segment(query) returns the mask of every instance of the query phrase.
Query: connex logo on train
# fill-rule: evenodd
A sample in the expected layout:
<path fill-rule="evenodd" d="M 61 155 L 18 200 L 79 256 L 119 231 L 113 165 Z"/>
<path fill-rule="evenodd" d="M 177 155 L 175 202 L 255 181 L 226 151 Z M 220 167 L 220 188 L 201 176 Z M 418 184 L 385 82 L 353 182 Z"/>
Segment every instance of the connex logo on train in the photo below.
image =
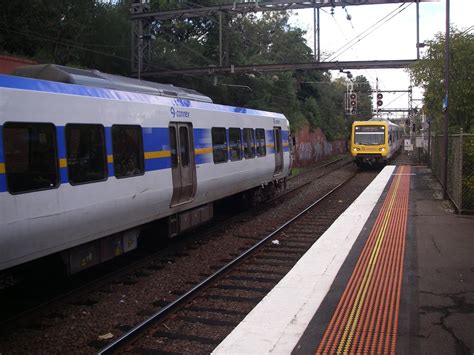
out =
<path fill-rule="evenodd" d="M 173 107 L 171 107 L 170 110 L 170 112 L 174 119 L 175 118 L 188 118 L 190 117 L 190 113 L 187 111 L 178 110 Z"/>

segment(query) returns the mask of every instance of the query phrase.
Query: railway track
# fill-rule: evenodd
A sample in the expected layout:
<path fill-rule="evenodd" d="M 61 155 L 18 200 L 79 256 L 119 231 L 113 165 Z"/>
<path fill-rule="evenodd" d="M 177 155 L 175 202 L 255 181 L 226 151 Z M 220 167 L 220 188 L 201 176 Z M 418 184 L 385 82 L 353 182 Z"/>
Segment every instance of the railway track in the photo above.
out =
<path fill-rule="evenodd" d="M 222 224 L 202 230 L 184 238 L 177 239 L 169 246 L 154 255 L 127 266 L 115 273 L 103 276 L 103 279 L 89 285 L 85 285 L 80 291 L 72 290 L 65 296 L 61 295 L 46 304 L 37 306 L 33 312 L 26 311 L 20 318 L 25 318 L 19 324 L 19 332 L 15 330 L 14 322 L 7 322 L 13 335 L 0 338 L 0 352 L 9 350 L 9 344 L 13 345 L 23 333 L 29 334 L 30 341 L 38 341 L 37 346 L 42 349 L 47 349 L 47 342 L 34 338 L 38 332 L 49 333 L 69 318 L 64 309 L 74 308 L 74 312 L 79 311 L 81 316 L 75 316 L 77 327 L 85 327 L 77 322 L 85 321 L 76 319 L 93 312 L 101 305 L 103 296 L 118 297 L 116 293 L 127 293 L 120 288 L 132 288 L 148 278 L 153 278 L 155 273 L 162 274 L 160 282 L 152 292 L 157 293 L 151 306 L 143 307 L 139 310 L 119 311 L 113 317 L 104 313 L 101 317 L 107 319 L 95 329 L 83 330 L 83 340 L 77 339 L 76 343 L 85 343 L 93 352 L 107 344 L 107 340 L 94 338 L 107 332 L 101 329 L 112 329 L 113 336 L 127 331 L 147 315 L 154 313 L 156 309 L 164 307 L 186 292 L 189 285 L 198 284 L 210 274 L 209 270 L 221 267 L 241 250 L 254 243 L 257 237 L 257 229 L 274 230 L 271 224 L 265 221 L 260 228 L 248 226 L 248 222 L 261 217 L 252 217 L 250 212 L 237 218 L 231 218 L 232 222 Z M 332 181 L 334 178 L 324 176 L 335 174 L 348 162 L 338 160 L 310 174 L 304 174 L 305 178 L 311 181 L 318 181 L 318 189 L 326 183 L 317 179 Z M 184 271 L 169 270 L 186 260 L 190 259 L 188 264 L 192 264 L 193 254 L 198 253 L 209 253 L 209 249 L 214 255 L 202 255 L 205 261 L 202 266 L 187 265 L 189 278 L 179 277 L 179 280 L 171 280 L 170 276 Z M 283 199 L 298 199 L 298 189 L 287 192 L 286 197 L 282 196 L 277 198 L 268 206 L 261 207 L 253 212 L 272 214 L 272 209 L 281 205 Z M 230 230 L 235 231 L 235 235 L 230 235 L 220 240 L 216 240 L 216 234 L 226 234 Z M 291 179 L 292 184 L 299 185 L 308 184 L 300 178 L 300 182 L 295 178 Z M 62 339 L 68 335 L 61 336 L 65 326 L 54 332 Z M 275 220 L 282 218 L 277 211 L 270 219 Z M 56 348 L 65 351 L 71 350 L 66 343 L 63 348 Z M 118 303 L 127 304 L 123 299 L 117 299 Z M 113 320 L 116 316 L 123 320 Z M 89 327 L 94 327 L 92 319 Z M 24 344 L 26 350 L 32 348 Z M 128 322 L 122 319 L 128 318 Z M 32 338 L 30 332 L 34 333 Z"/>
<path fill-rule="evenodd" d="M 321 235 L 338 215 L 362 192 L 352 188 L 343 190 L 344 186 L 355 178 L 355 174 L 319 198 L 306 208 L 261 239 L 249 237 L 256 240 L 255 244 L 177 299 L 164 307 L 101 350 L 98 354 L 105 354 L 119 351 L 141 353 L 150 351 L 164 353 L 211 352 L 226 336 L 293 266 Z M 369 175 L 376 175 L 366 172 L 364 179 Z M 249 236 L 241 235 L 244 239 Z M 140 338 L 132 343 L 135 338 Z"/>
<path fill-rule="evenodd" d="M 8 309 L 2 309 L 0 320 L 0 329 L 10 328 L 12 323 L 19 321 L 24 324 L 28 322 L 29 318 L 36 318 L 37 313 L 51 304 L 60 302 L 71 296 L 79 296 L 84 293 L 88 293 L 92 289 L 96 289 L 115 278 L 119 278 L 133 271 L 139 269 L 151 259 L 159 257 L 163 251 L 162 244 L 155 246 L 151 245 L 151 249 L 143 252 L 137 251 L 114 260 L 106 265 L 101 265 L 93 270 L 88 270 L 67 280 L 62 280 L 59 275 L 55 275 L 51 278 L 45 279 L 40 276 L 39 284 L 33 279 L 29 285 L 21 285 L 11 292 L 10 290 L 0 291 L 0 300 L 3 305 L 8 304 Z M 288 189 L 269 200 L 266 206 L 259 206 L 258 210 L 271 208 L 272 204 L 283 199 L 307 185 L 315 179 L 319 179 L 351 162 L 349 158 L 344 156 L 310 169 L 291 177 Z M 221 223 L 238 223 L 257 214 L 257 209 L 250 209 L 229 217 L 228 215 L 218 218 L 211 224 L 199 229 L 198 233 L 210 235 L 219 231 Z M 29 294 L 34 295 L 36 300 L 28 299 Z M 184 240 L 173 243 L 179 244 L 186 243 Z M 32 286 L 34 292 L 28 288 Z M 22 317 L 27 319 L 21 321 Z"/>

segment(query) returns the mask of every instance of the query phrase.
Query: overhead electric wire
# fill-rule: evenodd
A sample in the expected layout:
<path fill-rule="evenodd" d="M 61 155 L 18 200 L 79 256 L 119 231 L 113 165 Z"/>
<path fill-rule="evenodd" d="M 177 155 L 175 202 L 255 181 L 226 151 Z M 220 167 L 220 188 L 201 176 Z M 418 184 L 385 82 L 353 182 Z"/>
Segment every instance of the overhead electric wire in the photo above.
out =
<path fill-rule="evenodd" d="M 408 4 L 404 3 L 397 8 L 393 10 L 383 17 L 376 22 L 360 34 L 344 45 L 334 52 L 328 60 L 334 60 L 344 53 L 348 50 L 353 48 L 355 44 L 356 44 L 365 38 L 377 29 L 386 23 L 405 10 L 412 4 L 410 3 Z M 385 85 L 380 78 L 379 83 L 384 87 Z"/>
<path fill-rule="evenodd" d="M 211 60 L 202 54 L 190 48 L 184 44 L 180 44 L 180 46 L 181 46 L 188 50 L 192 52 L 196 55 L 208 61 L 210 61 Z M 265 84 L 275 88 L 281 92 L 285 94 L 287 93 L 286 89 L 278 86 L 274 84 L 268 82 Z M 283 96 L 271 95 L 283 101 L 290 102 L 292 102 L 290 100 L 287 96 Z M 173 40 L 177 40 L 176 36 L 170 35 L 172 34 L 162 32 L 168 38 Z M 306 98 L 299 95 L 295 93 L 295 97 L 300 100 L 304 101 Z M 272 53 L 272 55 L 278 57 L 283 60 L 284 60 L 284 58 L 278 54 L 274 53 Z M 258 46 L 261 44 L 255 42 L 255 41 L 249 39 L 249 43 L 250 42 Z M 217 21 L 212 18 L 210 20 L 216 24 L 220 24 Z M 186 2 L 188 1 L 183 1 Z M 198 6 L 200 5 L 195 5 Z"/>
<path fill-rule="evenodd" d="M 123 57 L 118 55 L 100 51 L 95 50 L 66 42 L 53 39 L 43 35 L 34 34 L 26 33 L 19 31 L 10 29 L 0 25 L 0 29 L 2 28 L 6 31 L 14 33 L 26 37 L 31 38 L 42 41 L 46 41 L 58 44 L 64 46 L 68 46 L 77 49 L 92 53 L 114 58 L 123 60 L 129 62 L 133 61 L 128 57 Z M 171 68 L 164 67 L 153 63 L 149 63 L 149 66 L 155 69 L 160 70 L 168 70 Z M 201 80 L 204 78 L 193 75 L 188 75 Z M 212 83 L 212 81 L 206 78 L 203 79 Z"/>
<path fill-rule="evenodd" d="M 30 33 L 26 33 L 19 31 L 13 30 L 0 25 L 0 29 L 2 28 L 6 31 L 18 34 L 19 35 L 37 40 L 44 41 L 48 41 L 59 45 L 66 46 L 92 53 L 114 58 L 121 59 L 128 62 L 132 62 L 130 58 L 108 53 L 90 49 L 85 47 L 80 46 L 50 38 L 43 35 L 39 35 L 37 34 L 33 35 Z M 187 76 L 200 80 L 204 80 L 208 82 L 212 85 L 213 84 L 212 80 L 204 77 L 193 75 L 192 74 Z M 151 63 L 150 62 L 149 66 L 155 69 L 167 70 L 171 69 Z M 290 102 L 287 97 L 279 96 L 275 96 L 279 99 L 283 101 Z M 272 84 L 269 84 L 274 86 L 275 88 L 280 89 L 279 87 Z"/>
<path fill-rule="evenodd" d="M 341 26 L 340 25 L 335 16 L 331 16 L 337 27 L 340 32 L 346 41 L 349 41 Z M 364 70 L 362 71 L 368 75 L 371 79 L 372 81 L 376 81 L 375 80 L 368 70 Z M 359 58 L 358 54 L 354 48 L 349 48 L 353 51 L 356 58 L 359 59 Z M 353 31 L 354 29 L 354 27 L 352 26 Z M 350 24 L 352 25 L 352 23 Z"/>
<path fill-rule="evenodd" d="M 14 30 L 5 26 L 0 25 L 0 30 L 2 27 L 5 31 L 29 38 L 35 39 L 35 40 L 51 42 L 63 46 L 68 46 L 80 50 L 96 54 L 114 58 L 123 60 L 129 62 L 133 61 L 129 58 L 85 47 L 66 41 L 62 41 L 55 39 L 29 31 L 25 32 Z M 212 85 L 213 81 L 210 79 L 200 76 L 190 74 L 188 77 L 206 81 Z M 160 70 L 169 70 L 170 68 L 165 67 L 152 63 L 147 64 L 152 68 Z M 287 93 L 286 89 L 268 82 L 266 84 L 282 92 Z M 203 58 L 209 61 L 209 59 L 200 53 L 193 50 L 187 46 L 183 45 L 186 49 Z M 282 101 L 291 102 L 287 95 L 283 96 L 273 95 L 272 96 Z M 296 98 L 304 101 L 306 98 L 295 93 Z M 169 38 L 176 39 L 176 37 L 166 34 Z M 273 53 L 272 54 L 283 59 L 280 55 Z"/>
<path fill-rule="evenodd" d="M 400 94 L 389 102 L 383 105 L 384 106 L 388 106 L 394 102 L 399 99 L 404 95 L 406 95 L 406 93 L 402 93 Z"/>
<path fill-rule="evenodd" d="M 470 32 L 470 31 L 474 30 L 474 25 L 472 25 L 468 28 L 459 34 L 463 35 Z"/>
<path fill-rule="evenodd" d="M 63 46 L 67 46 L 92 53 L 125 60 L 127 61 L 131 61 L 131 59 L 127 57 L 118 56 L 118 55 L 100 51 L 84 47 L 65 41 L 61 41 L 47 37 L 47 36 L 36 34 L 27 33 L 11 29 L 4 26 L 0 25 L 0 30 L 2 27 L 5 31 L 18 34 L 19 35 L 30 38 L 42 41 L 46 41 L 58 44 Z"/>
<path fill-rule="evenodd" d="M 354 44 L 351 42 L 357 41 L 354 43 L 357 43 L 361 40 L 357 40 L 360 39 L 358 38 L 363 36 L 367 33 L 370 33 L 376 29 L 375 27 L 385 19 L 390 16 L 396 11 L 406 4 L 401 4 L 398 8 L 393 10 L 370 26 L 362 32 L 349 41 L 333 52 L 330 58 L 334 57 L 337 53 L 345 48 L 345 47 L 350 46 L 352 47 Z"/>
<path fill-rule="evenodd" d="M 332 54 L 327 60 L 329 61 L 334 60 L 349 49 L 362 40 L 381 26 L 389 21 L 409 7 L 411 4 L 404 3 L 396 9 L 391 11 L 391 12 L 380 19 L 375 23 L 361 33 L 332 53 Z"/>
<path fill-rule="evenodd" d="M 21 34 L 25 36 L 29 36 L 33 38 L 35 37 L 42 39 L 42 40 L 55 41 L 59 44 L 70 45 L 68 46 L 76 47 L 75 42 L 71 41 L 64 40 L 61 42 L 45 36 L 44 35 L 40 35 L 35 32 L 34 32 L 27 30 L 23 32 L 11 29 L 6 26 L 2 26 L 0 23 L 0 28 L 2 27 L 7 31 L 13 32 Z M 120 45 L 120 46 L 104 44 L 103 44 L 82 43 L 82 45 L 87 46 L 105 47 L 112 48 L 128 48 L 128 46 Z"/>

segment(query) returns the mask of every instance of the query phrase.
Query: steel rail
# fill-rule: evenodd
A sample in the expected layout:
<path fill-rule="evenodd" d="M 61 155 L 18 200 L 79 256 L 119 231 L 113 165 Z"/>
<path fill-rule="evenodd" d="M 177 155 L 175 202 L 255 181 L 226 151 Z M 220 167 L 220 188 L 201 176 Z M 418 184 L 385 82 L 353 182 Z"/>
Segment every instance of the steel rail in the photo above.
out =
<path fill-rule="evenodd" d="M 303 176 L 316 171 L 321 168 L 323 168 L 349 158 L 350 160 L 351 156 L 350 155 L 346 155 L 342 157 L 317 166 L 313 168 L 308 169 L 296 175 L 293 175 L 288 178 L 288 180 L 294 179 L 294 178 Z M 315 178 L 317 179 L 325 175 L 326 174 L 322 174 L 318 176 Z M 306 184 L 306 183 L 302 185 L 303 186 L 307 185 Z M 352 160 L 349 161 L 352 162 Z"/>
<path fill-rule="evenodd" d="M 44 308 L 63 301 L 71 297 L 77 297 L 103 286 L 108 280 L 126 275 L 131 271 L 138 269 L 157 256 L 162 250 L 159 251 L 149 255 L 144 256 L 137 260 L 120 269 L 107 273 L 100 277 L 63 293 L 54 296 L 46 301 L 24 310 L 7 318 L 0 320 L 0 330 L 8 329 L 12 323 L 20 321 L 28 317 L 35 318 L 37 313 L 41 312 Z M 297 175 L 290 176 L 291 179 L 305 175 L 312 172 L 316 172 L 320 169 L 336 163 L 348 157 L 344 156 L 307 170 Z M 290 189 L 289 189 L 264 202 L 267 204 L 274 202 L 307 185 L 313 181 L 309 181 Z M 248 213 L 254 213 L 256 209 L 252 208 L 242 213 L 225 220 L 225 222 L 232 222 L 233 219 L 239 218 Z M 313 179 L 318 179 L 334 171 L 334 169 L 328 172 L 322 173 Z M 218 228 L 210 227 L 205 234 L 212 233 Z"/>
<path fill-rule="evenodd" d="M 338 190 L 353 178 L 358 173 L 354 173 L 351 177 L 339 184 L 314 202 L 309 206 L 286 222 L 233 260 L 222 267 L 213 274 L 209 276 L 190 290 L 152 315 L 147 319 L 141 322 L 119 338 L 100 350 L 97 354 L 109 354 L 117 350 L 137 337 L 149 327 L 158 322 L 164 318 L 182 304 L 196 295 L 200 291 L 209 285 L 213 281 L 251 254 L 270 239 L 289 225 L 298 219 L 324 200 Z"/>

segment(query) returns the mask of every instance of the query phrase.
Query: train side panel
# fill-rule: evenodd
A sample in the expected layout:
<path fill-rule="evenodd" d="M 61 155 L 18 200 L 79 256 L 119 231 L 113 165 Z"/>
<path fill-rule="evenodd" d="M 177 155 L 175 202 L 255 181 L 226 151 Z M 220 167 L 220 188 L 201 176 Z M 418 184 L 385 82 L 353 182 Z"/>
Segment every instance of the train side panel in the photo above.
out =
<path fill-rule="evenodd" d="M 176 106 L 176 102 L 165 100 L 147 102 L 146 97 L 140 102 L 58 93 L 0 88 L 1 99 L 0 104 L 0 126 L 7 122 L 31 122 L 54 123 L 58 133 L 57 142 L 61 181 L 57 188 L 18 194 L 11 194 L 7 191 L 4 158 L 0 150 L 0 270 L 122 231 L 128 230 L 144 223 L 208 203 L 232 194 L 287 176 L 290 165 L 290 155 L 288 149 L 288 124 L 284 116 L 276 114 L 240 113 L 218 110 L 221 106 L 208 104 L 195 107 Z M 110 141 L 107 145 L 108 176 L 107 180 L 72 186 L 68 180 L 64 131 L 66 125 L 73 123 L 103 124 L 105 131 L 106 140 L 110 139 L 110 128 L 116 124 L 134 124 L 142 127 L 146 172 L 142 175 L 119 179 L 114 176 L 114 168 Z M 193 127 L 197 188 L 193 201 L 171 208 L 170 204 L 173 192 L 168 123 L 176 121 L 190 122 Z M 266 156 L 217 164 L 213 163 L 211 127 L 263 128 L 267 135 L 267 152 Z M 271 151 L 273 142 L 270 138 L 275 126 L 281 127 L 283 135 L 283 170 L 278 176 L 274 176 L 275 156 Z M 178 111 L 187 117 L 175 117 Z"/>

